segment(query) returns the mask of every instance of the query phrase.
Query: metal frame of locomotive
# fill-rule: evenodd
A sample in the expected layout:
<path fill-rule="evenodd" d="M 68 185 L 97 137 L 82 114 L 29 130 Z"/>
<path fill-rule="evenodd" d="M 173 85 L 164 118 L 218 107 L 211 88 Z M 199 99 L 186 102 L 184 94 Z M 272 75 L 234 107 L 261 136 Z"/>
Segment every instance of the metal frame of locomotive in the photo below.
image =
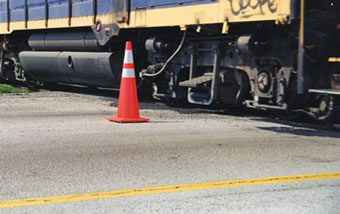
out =
<path fill-rule="evenodd" d="M 336 39 L 337 35 L 336 14 L 336 1 L 295 0 L 101 0 L 0 0 L 0 30 L 1 54 L 0 77 L 4 79 L 13 79 L 38 83 L 44 82 L 62 82 L 104 87 L 119 87 L 125 40 L 132 40 L 140 84 L 152 87 L 153 97 L 157 99 L 187 99 L 191 104 L 210 105 L 217 102 L 234 107 L 245 105 L 253 108 L 270 109 L 289 114 L 302 111 L 316 119 L 323 120 L 331 115 L 336 101 L 333 96 L 340 95 L 337 70 Z"/>

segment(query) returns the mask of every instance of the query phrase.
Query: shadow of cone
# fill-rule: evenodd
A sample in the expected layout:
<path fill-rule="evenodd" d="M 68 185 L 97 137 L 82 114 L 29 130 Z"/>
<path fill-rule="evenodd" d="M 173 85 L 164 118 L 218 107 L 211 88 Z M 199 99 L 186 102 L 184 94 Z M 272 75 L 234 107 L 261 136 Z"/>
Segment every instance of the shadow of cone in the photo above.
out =
<path fill-rule="evenodd" d="M 109 117 L 105 119 L 115 122 L 123 123 L 144 122 L 149 121 L 149 119 L 140 117 L 136 85 L 135 72 L 133 58 L 132 46 L 131 42 L 127 41 L 126 43 L 124 61 L 121 81 L 119 97 L 118 106 L 118 111 L 116 117 Z"/>

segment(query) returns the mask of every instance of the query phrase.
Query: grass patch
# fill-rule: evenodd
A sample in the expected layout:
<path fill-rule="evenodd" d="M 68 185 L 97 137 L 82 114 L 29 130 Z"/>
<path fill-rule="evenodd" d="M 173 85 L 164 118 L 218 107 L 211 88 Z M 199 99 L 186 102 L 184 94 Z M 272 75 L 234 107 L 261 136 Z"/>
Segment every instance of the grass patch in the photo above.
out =
<path fill-rule="evenodd" d="M 32 92 L 30 90 L 25 88 L 21 88 L 5 84 L 0 84 L 0 94 L 3 93 L 28 93 Z"/>

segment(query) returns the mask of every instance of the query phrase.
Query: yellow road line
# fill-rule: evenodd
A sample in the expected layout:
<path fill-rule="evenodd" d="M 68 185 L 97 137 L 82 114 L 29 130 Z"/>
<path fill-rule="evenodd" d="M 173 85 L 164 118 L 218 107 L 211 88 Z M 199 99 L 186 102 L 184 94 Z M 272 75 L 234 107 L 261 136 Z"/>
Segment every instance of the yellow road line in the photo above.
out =
<path fill-rule="evenodd" d="M 188 184 L 173 185 L 152 187 L 148 187 L 132 189 L 118 190 L 103 192 L 86 193 L 44 197 L 13 200 L 0 200 L 0 208 L 12 208 L 19 207 L 40 205 L 73 202 L 91 200 L 114 198 L 143 195 L 176 192 L 180 192 L 198 190 L 202 190 L 223 188 L 245 186 L 249 186 L 267 184 L 297 182 L 317 180 L 340 179 L 340 172 L 334 172 L 330 173 L 309 174 L 286 176 L 273 177 L 249 179 L 231 180 L 212 182 L 208 182 Z"/>
<path fill-rule="evenodd" d="M 340 58 L 336 57 L 330 57 L 328 60 L 328 62 L 340 62 Z"/>

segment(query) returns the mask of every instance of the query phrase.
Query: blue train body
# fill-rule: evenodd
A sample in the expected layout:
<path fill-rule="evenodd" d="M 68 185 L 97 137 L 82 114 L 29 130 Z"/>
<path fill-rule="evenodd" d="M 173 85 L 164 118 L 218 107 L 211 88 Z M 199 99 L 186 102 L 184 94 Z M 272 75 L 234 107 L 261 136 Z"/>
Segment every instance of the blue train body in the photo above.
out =
<path fill-rule="evenodd" d="M 26 20 L 25 14 L 25 10 L 27 10 L 27 21 L 40 20 L 44 20 L 46 17 L 46 3 L 48 6 L 48 18 L 52 19 L 67 18 L 69 14 L 69 4 L 72 4 L 72 16 L 75 17 L 89 16 L 93 15 L 94 3 L 98 14 L 108 14 L 116 11 L 115 4 L 116 6 L 115 0 L 103 0 L 99 1 L 89 0 L 74 0 L 70 1 L 66 0 L 28 0 L 26 6 L 25 1 L 11 0 L 0 0 L 0 23 L 4 23 L 9 21 L 8 18 L 10 18 L 10 22 L 20 22 Z M 163 8 L 187 6 L 202 4 L 208 4 L 214 2 L 210 0 L 130 0 L 132 1 L 125 4 L 130 5 L 131 12 L 139 8 L 156 9 Z M 8 8 L 10 12 L 8 17 Z"/>
<path fill-rule="evenodd" d="M 25 1 L 11 0 L 9 2 L 9 8 L 7 4 L 7 0 L 0 0 L 0 22 L 8 22 L 7 9 L 8 7 L 10 11 L 9 16 L 11 22 L 18 22 L 26 20 L 25 16 L 25 12 L 26 8 Z M 48 15 L 50 19 L 64 18 L 68 18 L 68 8 L 69 0 L 47 0 L 48 6 Z M 27 0 L 27 9 L 28 13 L 27 16 L 28 20 L 44 20 L 46 17 L 46 8 L 45 10 L 46 0 Z M 72 16 L 77 17 L 85 16 L 89 16 L 93 14 L 93 0 L 72 0 Z M 103 1 L 97 1 L 97 14 L 106 14 L 114 11 L 112 1 L 108 0 Z"/>

